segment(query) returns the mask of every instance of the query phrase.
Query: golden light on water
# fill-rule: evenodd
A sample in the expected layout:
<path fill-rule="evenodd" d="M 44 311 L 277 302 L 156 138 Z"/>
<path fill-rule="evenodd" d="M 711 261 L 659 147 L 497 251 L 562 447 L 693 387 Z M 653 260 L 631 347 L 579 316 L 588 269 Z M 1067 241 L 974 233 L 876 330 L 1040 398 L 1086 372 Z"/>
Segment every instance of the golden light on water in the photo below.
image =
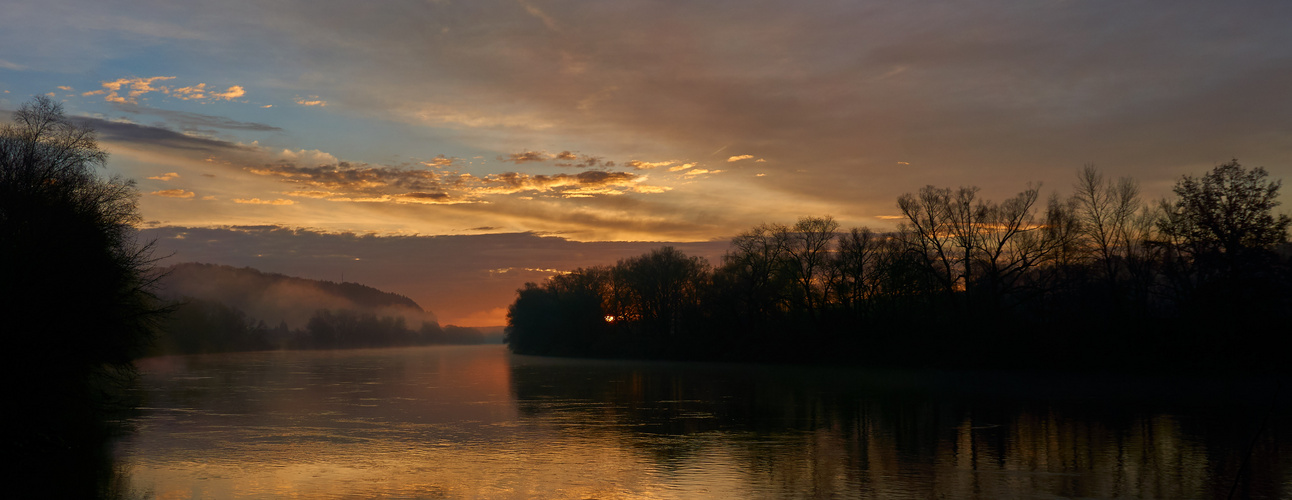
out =
<path fill-rule="evenodd" d="M 969 405 L 907 390 L 893 394 L 883 381 L 861 372 L 807 371 L 782 367 L 563 360 L 509 356 L 500 345 L 319 352 L 255 353 L 152 360 L 143 367 L 151 401 L 137 433 L 119 444 L 117 454 L 133 491 L 150 491 L 155 498 L 289 497 L 326 498 L 785 498 L 811 493 L 838 498 L 1007 498 L 1043 492 L 1063 497 L 1193 498 L 1226 489 L 1236 470 L 1232 443 L 1208 444 L 1212 436 L 1190 435 L 1182 421 L 1194 417 L 1161 412 L 1120 412 L 1116 403 L 1104 405 L 1116 414 L 1105 418 L 1084 399 L 1075 406 L 1043 406 L 988 398 Z M 1281 466 L 1270 443 L 1251 460 L 1266 476 Z"/>

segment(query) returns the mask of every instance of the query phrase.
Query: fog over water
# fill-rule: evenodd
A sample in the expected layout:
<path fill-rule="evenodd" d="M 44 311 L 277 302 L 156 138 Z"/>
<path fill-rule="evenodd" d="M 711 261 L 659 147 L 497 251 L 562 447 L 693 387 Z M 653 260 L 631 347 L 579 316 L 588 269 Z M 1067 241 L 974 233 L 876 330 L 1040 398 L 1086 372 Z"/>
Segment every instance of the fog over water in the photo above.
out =
<path fill-rule="evenodd" d="M 1171 382 L 1148 378 L 1089 378 L 991 373 L 888 372 L 818 367 L 570 360 L 509 355 L 501 345 L 342 351 L 275 352 L 157 358 L 143 362 L 146 409 L 134 422 L 136 433 L 118 443 L 116 457 L 132 496 L 148 498 L 927 498 L 1073 497 L 1191 498 L 1226 496 L 1237 478 L 1237 498 L 1283 498 L 1292 492 L 1292 469 L 1284 458 L 1292 449 L 1292 414 L 1271 380 L 1201 379 Z"/>

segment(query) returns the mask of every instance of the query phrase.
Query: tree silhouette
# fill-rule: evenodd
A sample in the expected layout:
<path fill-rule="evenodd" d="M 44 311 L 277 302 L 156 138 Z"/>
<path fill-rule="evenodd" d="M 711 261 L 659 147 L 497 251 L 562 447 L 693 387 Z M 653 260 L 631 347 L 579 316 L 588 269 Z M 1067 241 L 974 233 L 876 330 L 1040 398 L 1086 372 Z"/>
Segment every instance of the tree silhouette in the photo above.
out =
<path fill-rule="evenodd" d="M 97 176 L 96 168 L 104 166 L 108 155 L 98 147 L 93 130 L 68 121 L 58 103 L 38 96 L 14 114 L 14 123 L 0 126 L 0 298 L 0 307 L 7 358 L 2 370 L 10 384 L 6 395 L 25 411 L 6 412 L 6 418 L 30 425 L 19 442 L 6 447 L 23 454 L 25 460 L 47 453 L 56 461 L 66 457 L 59 454 L 99 432 L 103 410 L 120 401 L 119 383 L 132 373 L 132 360 L 145 349 L 160 311 L 149 291 L 154 279 L 149 247 L 135 242 L 136 194 L 132 181 Z"/>
<path fill-rule="evenodd" d="M 1250 252 L 1267 250 L 1287 239 L 1287 230 L 1292 221 L 1286 214 L 1274 215 L 1273 210 L 1279 203 L 1277 199 L 1281 181 L 1265 181 L 1268 174 L 1262 166 L 1248 171 L 1235 160 L 1219 165 L 1200 179 L 1185 175 L 1173 189 L 1179 199 L 1170 208 L 1160 224 L 1162 230 L 1178 239 L 1186 250 L 1196 258 L 1221 257 L 1230 270 Z"/>

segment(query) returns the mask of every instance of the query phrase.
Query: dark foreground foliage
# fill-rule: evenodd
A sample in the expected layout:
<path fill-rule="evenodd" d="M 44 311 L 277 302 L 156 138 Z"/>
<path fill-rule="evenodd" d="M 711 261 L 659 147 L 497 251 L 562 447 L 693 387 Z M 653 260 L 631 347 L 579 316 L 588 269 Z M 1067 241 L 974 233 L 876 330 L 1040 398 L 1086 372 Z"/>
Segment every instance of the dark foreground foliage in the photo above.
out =
<path fill-rule="evenodd" d="M 2 368 L 7 404 L 4 412 L 9 473 L 20 480 L 5 486 L 9 492 L 38 489 L 41 497 L 90 498 L 110 489 L 112 476 L 106 440 L 118 429 L 112 417 L 133 407 L 126 389 L 134 377 L 132 360 L 146 350 L 159 312 L 150 290 L 154 279 L 149 247 L 135 242 L 134 224 L 140 220 L 135 205 L 137 194 L 131 181 L 100 177 L 96 171 L 108 158 L 96 143 L 94 131 L 66 120 L 59 104 L 39 96 L 15 113 L 13 123 L 0 127 L 0 277 L 0 311 L 8 356 Z"/>
<path fill-rule="evenodd" d="M 516 353 L 569 356 L 842 362 L 897 366 L 979 368 L 1054 368 L 1088 370 L 1284 370 L 1292 313 L 1292 252 L 1287 242 L 1288 216 L 1274 214 L 1280 182 L 1267 180 L 1264 168 L 1247 169 L 1232 160 L 1200 178 L 1184 177 L 1175 186 L 1176 199 L 1142 203 L 1136 183 L 1128 177 L 1111 182 L 1091 166 L 1080 171 L 1073 197 L 1040 203 L 1039 188 L 1031 187 L 1002 203 L 979 199 L 974 186 L 955 189 L 930 186 L 897 199 L 905 221 L 895 233 L 879 233 L 863 227 L 842 231 L 831 217 L 805 217 L 792 226 L 764 224 L 737 235 L 718 268 L 667 247 L 608 266 L 582 269 L 523 287 L 509 310 L 508 343 Z"/>

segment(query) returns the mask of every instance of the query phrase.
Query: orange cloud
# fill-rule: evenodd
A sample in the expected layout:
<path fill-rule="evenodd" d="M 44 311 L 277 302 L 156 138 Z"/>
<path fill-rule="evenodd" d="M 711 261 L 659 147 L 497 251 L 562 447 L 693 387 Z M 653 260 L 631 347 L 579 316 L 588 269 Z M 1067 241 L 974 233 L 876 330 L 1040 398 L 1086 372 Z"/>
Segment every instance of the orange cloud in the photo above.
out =
<path fill-rule="evenodd" d="M 727 162 L 734 162 L 754 158 L 754 155 L 739 155 L 737 156 L 732 156 L 727 159 Z"/>
<path fill-rule="evenodd" d="M 296 203 L 292 200 L 285 199 L 263 200 L 257 198 L 245 199 L 237 198 L 232 201 L 239 204 L 275 205 L 291 205 Z"/>
<path fill-rule="evenodd" d="M 158 176 L 147 177 L 147 179 L 157 180 L 164 181 L 169 181 L 178 178 L 180 174 L 173 172 L 165 173 Z"/>
<path fill-rule="evenodd" d="M 297 104 L 305 106 L 314 106 L 323 107 L 327 105 L 327 101 L 321 100 L 317 95 L 306 98 L 297 98 L 295 101 Z"/>
<path fill-rule="evenodd" d="M 137 103 L 138 97 L 151 92 L 169 92 L 168 88 L 164 86 L 153 87 L 152 82 L 174 80 L 175 76 L 157 76 L 145 78 L 123 78 L 109 82 L 101 82 L 102 87 L 107 90 L 106 101 L 120 103 Z M 127 95 L 123 98 L 119 93 L 128 89 Z"/>
<path fill-rule="evenodd" d="M 169 190 L 162 190 L 153 192 L 149 194 L 165 197 L 187 199 L 195 197 L 195 193 L 191 191 L 187 191 L 182 189 L 171 189 Z"/>
<path fill-rule="evenodd" d="M 232 100 L 245 95 L 245 91 L 243 87 L 234 85 L 230 87 L 224 92 L 213 92 L 212 94 L 215 98 L 227 100 Z"/>

